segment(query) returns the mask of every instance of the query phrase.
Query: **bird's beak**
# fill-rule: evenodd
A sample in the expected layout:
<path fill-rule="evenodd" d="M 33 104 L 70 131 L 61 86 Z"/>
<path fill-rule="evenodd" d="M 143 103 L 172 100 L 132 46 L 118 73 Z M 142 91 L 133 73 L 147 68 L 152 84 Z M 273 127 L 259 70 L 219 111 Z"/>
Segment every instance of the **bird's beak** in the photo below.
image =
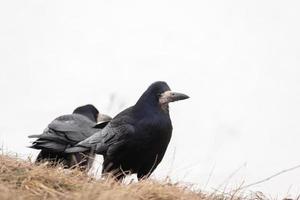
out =
<path fill-rule="evenodd" d="M 106 122 L 111 120 L 112 118 L 109 116 L 104 114 L 100 114 L 99 112 L 97 119 L 98 124 L 100 122 Z"/>
<path fill-rule="evenodd" d="M 162 93 L 159 99 L 160 104 L 165 104 L 171 102 L 187 99 L 190 97 L 185 94 L 171 91 L 167 91 L 163 93 Z"/>

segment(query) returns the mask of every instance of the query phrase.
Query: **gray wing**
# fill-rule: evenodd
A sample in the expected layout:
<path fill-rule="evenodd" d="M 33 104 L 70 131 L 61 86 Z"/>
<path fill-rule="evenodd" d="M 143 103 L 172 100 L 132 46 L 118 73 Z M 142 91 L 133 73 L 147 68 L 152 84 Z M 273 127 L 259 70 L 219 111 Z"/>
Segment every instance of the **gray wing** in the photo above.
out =
<path fill-rule="evenodd" d="M 114 122 L 110 122 L 104 129 L 97 132 L 88 138 L 80 142 L 76 145 L 74 147 L 68 148 L 65 152 L 69 153 L 82 152 L 87 150 L 93 148 L 95 149 L 96 153 L 101 154 L 105 153 L 108 149 L 108 148 L 114 144 L 119 143 L 124 140 L 130 138 L 130 135 L 134 134 L 135 130 L 133 126 L 131 124 L 123 123 L 125 124 L 121 124 Z"/>
<path fill-rule="evenodd" d="M 68 115 L 62 116 L 58 118 L 51 123 L 49 124 L 48 128 L 56 131 L 57 132 L 64 133 L 65 137 L 75 142 L 78 142 L 83 140 L 95 133 L 95 129 L 91 128 L 97 124 L 95 123 L 84 116 L 76 114 L 71 114 L 73 115 Z"/>
<path fill-rule="evenodd" d="M 96 124 L 84 116 L 76 114 L 72 114 L 70 115 L 66 115 L 59 117 L 50 123 L 43 133 L 39 135 L 32 135 L 28 138 L 39 138 L 33 142 L 31 148 L 40 149 L 45 149 L 59 152 L 64 151 L 67 146 L 74 145 L 79 142 L 87 138 L 95 133 L 99 129 L 93 128 Z"/>

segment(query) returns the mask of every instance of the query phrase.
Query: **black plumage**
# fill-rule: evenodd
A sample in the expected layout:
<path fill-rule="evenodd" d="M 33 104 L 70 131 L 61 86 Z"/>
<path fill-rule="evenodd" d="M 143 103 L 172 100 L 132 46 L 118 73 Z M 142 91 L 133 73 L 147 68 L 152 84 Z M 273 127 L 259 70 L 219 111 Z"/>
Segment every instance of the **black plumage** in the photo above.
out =
<path fill-rule="evenodd" d="M 91 149 L 95 149 L 95 152 L 104 156 L 103 168 L 102 173 L 112 173 L 117 179 L 121 179 L 127 174 L 136 172 L 139 179 L 150 175 L 161 161 L 164 155 L 172 135 L 172 125 L 169 113 L 168 103 L 174 101 L 190 98 L 187 95 L 179 93 L 171 92 L 169 86 L 164 82 L 155 82 L 144 92 L 135 105 L 126 109 L 113 118 L 104 129 L 96 133 L 90 137 L 79 143 L 74 147 L 69 148 L 65 151 L 69 153 L 89 151 Z"/>
<path fill-rule="evenodd" d="M 63 151 L 68 147 L 72 146 L 85 139 L 89 137 L 102 128 L 106 125 L 111 118 L 107 115 L 99 114 L 98 110 L 92 105 L 88 104 L 89 105 L 82 106 L 75 109 L 72 114 L 60 116 L 50 123 L 43 133 L 39 135 L 32 135 L 28 137 L 33 138 L 37 138 L 30 147 L 35 149 L 39 149 L 42 151 L 37 155 L 36 163 L 40 163 L 46 161 L 54 165 L 61 163 L 64 167 L 69 168 L 73 166 L 79 166 L 82 170 L 89 169 L 91 166 L 95 155 L 93 152 L 87 151 L 81 153 L 67 154 Z M 100 120 L 103 122 L 99 124 L 96 123 Z"/>

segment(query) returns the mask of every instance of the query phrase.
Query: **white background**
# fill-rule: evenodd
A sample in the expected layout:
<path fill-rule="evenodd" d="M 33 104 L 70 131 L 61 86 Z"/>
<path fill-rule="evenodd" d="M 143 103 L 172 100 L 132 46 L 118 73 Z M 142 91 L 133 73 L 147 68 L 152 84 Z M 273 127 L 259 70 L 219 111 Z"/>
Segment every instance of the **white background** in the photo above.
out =
<path fill-rule="evenodd" d="M 36 155 L 37 151 L 26 148 L 30 143 L 27 135 L 41 133 L 48 123 L 59 115 L 70 113 L 77 106 L 92 102 L 102 112 L 113 116 L 123 109 L 134 104 L 144 90 L 155 80 L 166 80 L 174 91 L 183 92 L 189 95 L 191 99 L 170 105 L 174 129 L 172 140 L 165 158 L 156 171 L 154 177 L 163 178 L 169 175 L 171 179 L 199 184 L 202 189 L 209 190 L 220 186 L 234 188 L 242 182 L 249 183 L 262 179 L 282 170 L 300 164 L 299 146 L 300 138 L 300 6 L 299 1 L 260 0 L 244 1 L 231 0 L 189 1 L 119 1 L 51 1 L 30 0 L 26 1 L 1 1 L 0 7 L 0 141 L 5 151 L 17 152 L 20 156 Z M 265 183 L 249 188 L 254 191 L 260 190 L 273 197 L 300 194 L 300 169 L 283 174 Z M 233 177 L 228 179 L 233 172 Z"/>

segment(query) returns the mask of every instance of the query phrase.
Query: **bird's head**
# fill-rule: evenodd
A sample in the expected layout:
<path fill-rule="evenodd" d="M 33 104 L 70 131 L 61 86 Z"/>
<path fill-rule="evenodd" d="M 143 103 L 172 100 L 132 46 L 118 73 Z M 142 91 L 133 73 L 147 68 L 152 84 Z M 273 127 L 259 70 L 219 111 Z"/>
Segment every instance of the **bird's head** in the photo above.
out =
<path fill-rule="evenodd" d="M 78 114 L 86 116 L 88 118 L 94 122 L 97 122 L 98 120 L 99 111 L 98 111 L 96 107 L 90 104 L 86 104 L 88 105 L 81 106 L 77 108 L 73 111 L 74 114 Z"/>
<path fill-rule="evenodd" d="M 153 83 L 148 87 L 148 88 L 143 94 L 138 101 L 137 104 L 146 102 L 151 105 L 159 105 L 161 108 L 166 109 L 168 108 L 168 104 L 171 102 L 173 102 L 181 100 L 187 99 L 190 97 L 185 94 L 172 91 L 171 90 L 167 83 L 162 81 L 158 81 Z"/>

